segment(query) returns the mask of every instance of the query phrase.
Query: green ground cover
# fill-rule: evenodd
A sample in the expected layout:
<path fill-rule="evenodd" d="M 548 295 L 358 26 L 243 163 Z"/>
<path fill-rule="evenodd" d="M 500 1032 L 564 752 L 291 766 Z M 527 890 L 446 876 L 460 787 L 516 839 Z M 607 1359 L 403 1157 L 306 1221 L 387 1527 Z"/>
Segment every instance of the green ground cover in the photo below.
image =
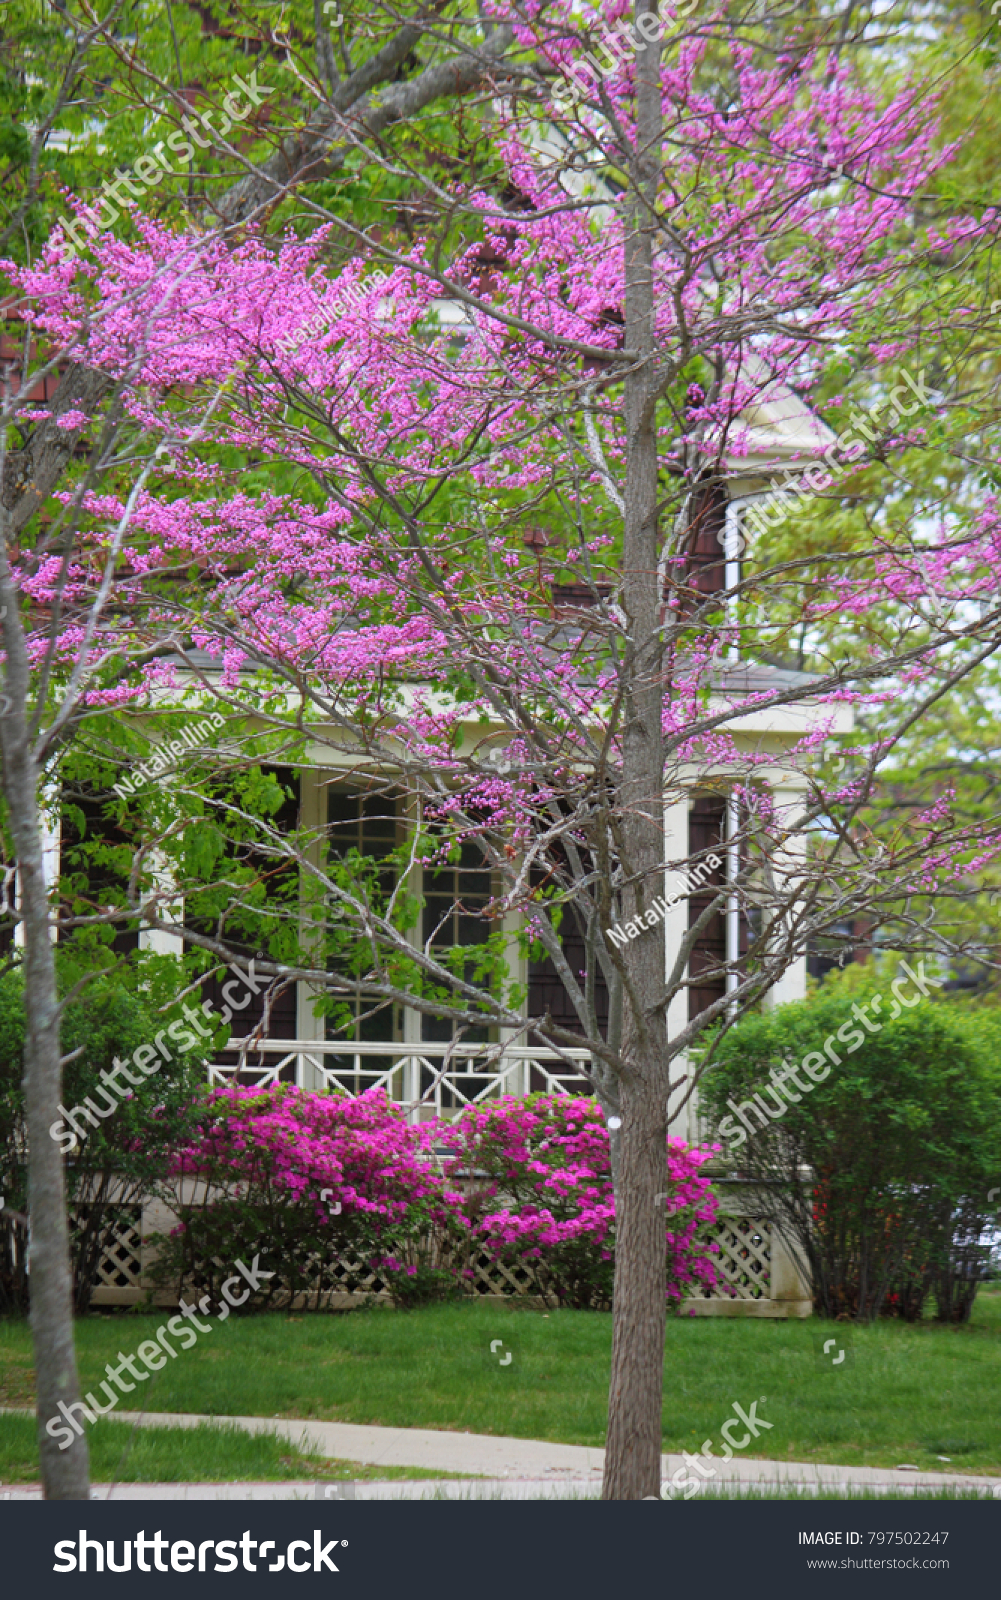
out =
<path fill-rule="evenodd" d="M 612 1319 L 604 1314 L 472 1302 L 405 1313 L 378 1308 L 337 1315 L 231 1317 L 142 1386 L 142 1403 L 154 1411 L 293 1417 L 498 1434 L 601 1446 L 604 1437 Z M 663 1449 L 674 1452 L 718 1437 L 735 1401 L 774 1425 L 744 1452 L 766 1458 L 887 1467 L 907 1462 L 928 1470 L 1001 1474 L 1001 1292 L 980 1295 L 970 1326 L 884 1322 L 851 1331 L 850 1358 L 835 1370 L 818 1347 L 844 1326 L 821 1322 L 679 1318 L 667 1324 Z M 85 1317 L 76 1327 L 83 1389 L 103 1378 L 105 1363 L 135 1350 L 156 1323 L 135 1314 Z M 24 1322 L 0 1322 L 0 1404 L 30 1404 L 32 1389 L 30 1340 Z"/>
<path fill-rule="evenodd" d="M 380 1467 L 326 1458 L 321 1454 L 301 1451 L 287 1441 L 264 1435 L 251 1435 L 239 1429 L 209 1425 L 197 1428 L 137 1427 L 131 1424 L 100 1421 L 88 1430 L 92 1481 L 99 1483 L 183 1483 L 336 1479 L 440 1478 L 449 1474 Z M 39 1473 L 35 1418 L 0 1414 L 0 1484 L 22 1484 L 38 1482 Z"/>

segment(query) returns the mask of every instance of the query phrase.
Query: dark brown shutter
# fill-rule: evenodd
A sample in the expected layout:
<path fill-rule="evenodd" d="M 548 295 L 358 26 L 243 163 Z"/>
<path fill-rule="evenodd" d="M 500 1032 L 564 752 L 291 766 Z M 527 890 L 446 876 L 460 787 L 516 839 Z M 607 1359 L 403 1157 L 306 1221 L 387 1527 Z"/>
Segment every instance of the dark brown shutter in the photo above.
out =
<path fill-rule="evenodd" d="M 703 879 L 702 891 L 689 899 L 689 928 L 693 926 L 726 881 L 726 800 L 723 796 L 703 795 L 694 798 L 689 814 L 689 872 L 708 854 L 715 853 L 722 863 Z M 692 951 L 689 964 L 689 977 L 694 981 L 689 991 L 689 1021 L 726 993 L 725 973 L 700 983 L 699 976 L 721 966 L 726 960 L 726 926 L 725 907 L 717 910 L 703 929 Z M 747 917 L 742 909 L 740 917 L 738 953 L 740 957 L 746 956 L 749 940 Z"/>
<path fill-rule="evenodd" d="M 611 592 L 611 585 L 606 583 L 594 585 L 581 583 L 552 585 L 551 590 L 552 601 L 555 611 L 573 611 L 593 607 L 603 600 L 607 600 Z"/>
<path fill-rule="evenodd" d="M 530 962 L 528 976 L 528 1014 L 534 1016 L 549 1013 L 553 1021 L 573 1034 L 583 1035 L 584 1030 L 571 999 L 549 955 L 542 959 Z M 584 923 L 577 910 L 571 903 L 564 907 L 559 935 L 561 948 L 572 971 L 583 989 L 586 958 Z M 603 976 L 599 968 L 595 975 L 594 1005 L 600 1036 L 607 1040 L 609 1011 L 608 989 Z M 542 1074 L 533 1069 L 530 1084 L 531 1091 L 544 1091 L 545 1083 Z M 537 1034 L 531 1034 L 528 1042 L 538 1048 L 546 1048 L 546 1042 Z M 544 873 L 534 872 L 531 879 L 535 886 L 546 880 Z M 583 1085 L 576 1092 L 588 1092 Z"/>
<path fill-rule="evenodd" d="M 708 853 L 715 851 L 724 863 L 704 880 L 704 890 L 689 899 L 689 928 L 693 926 L 725 881 L 725 799 L 715 796 L 696 796 L 689 812 L 689 871 Z M 689 975 L 692 985 L 689 991 L 689 1020 L 726 993 L 724 976 L 699 983 L 699 975 L 720 965 L 726 958 L 725 918 L 722 911 L 717 911 L 701 932 L 690 956 Z"/>
<path fill-rule="evenodd" d="M 704 598 L 724 591 L 726 586 L 725 553 L 722 538 L 726 524 L 727 495 L 719 482 L 707 482 L 696 487 L 691 500 L 688 531 L 681 559 L 669 570 L 667 580 L 669 593 L 672 587 L 680 588 L 683 598 L 683 609 L 690 609 L 700 601 L 695 596 Z"/>
<path fill-rule="evenodd" d="M 549 955 L 543 959 L 530 962 L 528 979 L 528 1015 L 537 1016 L 548 1011 L 553 1020 L 570 1032 L 582 1034 L 583 1030 L 572 1001 Z M 564 909 L 560 933 L 560 944 L 567 962 L 582 988 L 584 988 L 585 942 L 583 925 L 574 907 L 568 904 Z M 607 987 L 600 969 L 595 976 L 595 1010 L 602 1038 L 607 1037 L 609 1003 Z M 536 1035 L 531 1038 L 532 1043 L 542 1047 L 545 1042 Z"/>

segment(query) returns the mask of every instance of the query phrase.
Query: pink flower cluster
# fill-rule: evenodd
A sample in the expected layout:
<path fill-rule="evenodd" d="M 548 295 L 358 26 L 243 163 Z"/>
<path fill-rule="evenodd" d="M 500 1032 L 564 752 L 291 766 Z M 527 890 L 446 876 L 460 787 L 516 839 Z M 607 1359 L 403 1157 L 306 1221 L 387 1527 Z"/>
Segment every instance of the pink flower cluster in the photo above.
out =
<path fill-rule="evenodd" d="M 445 1206 L 460 1204 L 425 1157 L 402 1111 L 380 1088 L 354 1097 L 304 1091 L 283 1083 L 261 1089 L 228 1085 L 209 1093 L 198 1139 L 177 1154 L 174 1170 L 178 1175 L 202 1176 L 215 1185 L 237 1184 L 249 1194 L 307 1203 L 326 1224 L 332 1215 L 320 1196 L 323 1190 L 347 1221 L 361 1220 L 381 1226 L 406 1224 L 418 1216 L 441 1217 Z"/>
<path fill-rule="evenodd" d="M 395 1257 L 391 1255 L 379 1259 L 377 1264 L 390 1273 L 401 1273 L 410 1277 L 416 1276 L 418 1269 L 415 1264 L 402 1263 Z"/>
<path fill-rule="evenodd" d="M 455 1124 L 436 1126 L 426 1135 L 450 1152 L 445 1163 L 446 1179 L 473 1181 L 463 1203 L 470 1224 L 493 1254 L 546 1262 L 559 1294 L 561 1272 L 585 1282 L 590 1274 L 595 1294 L 603 1282 L 605 1298 L 610 1297 L 615 1228 L 615 1209 L 608 1132 L 598 1104 L 594 1099 L 536 1095 L 523 1099 L 508 1096 L 466 1112 Z M 699 1149 L 669 1138 L 667 1207 L 665 1213 L 669 1298 L 680 1300 L 686 1288 L 715 1285 L 716 1273 L 711 1258 L 718 1248 L 704 1239 L 704 1229 L 715 1221 L 717 1204 L 709 1179 L 700 1170 L 718 1147 Z"/>

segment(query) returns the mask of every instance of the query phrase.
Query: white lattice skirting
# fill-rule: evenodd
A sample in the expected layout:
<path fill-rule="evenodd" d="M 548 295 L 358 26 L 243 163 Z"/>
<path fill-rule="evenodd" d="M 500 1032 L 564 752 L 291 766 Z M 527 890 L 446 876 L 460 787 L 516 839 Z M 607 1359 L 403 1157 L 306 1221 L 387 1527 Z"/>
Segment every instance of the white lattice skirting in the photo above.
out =
<path fill-rule="evenodd" d="M 704 1290 L 684 1303 L 686 1314 L 800 1317 L 811 1315 L 811 1304 L 793 1251 L 768 1221 L 734 1214 L 722 1216 L 713 1231 L 720 1247 L 716 1266 L 723 1283 L 712 1291 Z M 101 1262 L 94 1304 L 134 1304 L 143 1298 L 149 1289 L 152 1252 L 146 1242 L 153 1234 L 168 1231 L 176 1219 L 159 1201 L 142 1206 L 122 1207 L 114 1222 L 112 1242 Z M 370 1295 L 389 1298 L 378 1271 L 354 1256 L 338 1255 L 323 1264 L 321 1306 L 347 1307 Z M 501 1297 L 536 1294 L 536 1285 L 528 1268 L 497 1262 L 484 1253 L 470 1262 L 474 1276 L 466 1282 L 471 1292 L 479 1296 Z M 174 1297 L 163 1291 L 152 1291 L 157 1304 L 172 1304 Z"/>

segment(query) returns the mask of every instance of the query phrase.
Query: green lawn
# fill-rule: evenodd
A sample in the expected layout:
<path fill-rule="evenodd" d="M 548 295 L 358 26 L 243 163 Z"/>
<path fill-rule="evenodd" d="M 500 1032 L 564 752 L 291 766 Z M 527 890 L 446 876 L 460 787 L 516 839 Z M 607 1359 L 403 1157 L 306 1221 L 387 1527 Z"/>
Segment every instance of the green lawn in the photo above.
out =
<path fill-rule="evenodd" d="M 207 1426 L 197 1428 L 135 1427 L 130 1424 L 100 1421 L 88 1430 L 92 1481 L 100 1483 L 169 1482 L 183 1483 L 333 1479 L 440 1478 L 449 1474 L 367 1466 L 355 1462 L 326 1459 L 321 1454 L 305 1453 L 288 1442 L 264 1435 L 256 1436 L 235 1428 Z M 0 1414 L 0 1484 L 36 1483 L 39 1473 L 35 1418 Z"/>
<path fill-rule="evenodd" d="M 339 1315 L 231 1317 L 142 1386 L 142 1401 L 150 1410 L 295 1417 L 500 1434 L 599 1445 L 604 1441 L 611 1319 L 605 1314 L 567 1311 L 544 1313 L 517 1305 L 470 1303 L 404 1313 L 378 1308 Z M 745 1454 L 839 1464 L 894 1466 L 905 1461 L 927 1469 L 1001 1474 L 1001 1292 L 980 1295 L 970 1327 L 887 1322 L 854 1331 L 854 1364 L 834 1369 L 822 1363 L 814 1343 L 842 1329 L 815 1319 L 799 1322 L 687 1318 L 669 1320 L 665 1356 L 664 1449 L 674 1451 L 715 1439 L 735 1400 L 775 1425 Z M 84 1391 L 100 1380 L 105 1362 L 134 1351 L 165 1313 L 152 1322 L 137 1315 L 91 1316 L 78 1323 L 77 1340 Z M 26 1324 L 0 1322 L 0 1402 L 22 1405 L 31 1399 L 31 1355 Z M 492 1356 L 488 1346 L 497 1338 L 504 1343 Z"/>

